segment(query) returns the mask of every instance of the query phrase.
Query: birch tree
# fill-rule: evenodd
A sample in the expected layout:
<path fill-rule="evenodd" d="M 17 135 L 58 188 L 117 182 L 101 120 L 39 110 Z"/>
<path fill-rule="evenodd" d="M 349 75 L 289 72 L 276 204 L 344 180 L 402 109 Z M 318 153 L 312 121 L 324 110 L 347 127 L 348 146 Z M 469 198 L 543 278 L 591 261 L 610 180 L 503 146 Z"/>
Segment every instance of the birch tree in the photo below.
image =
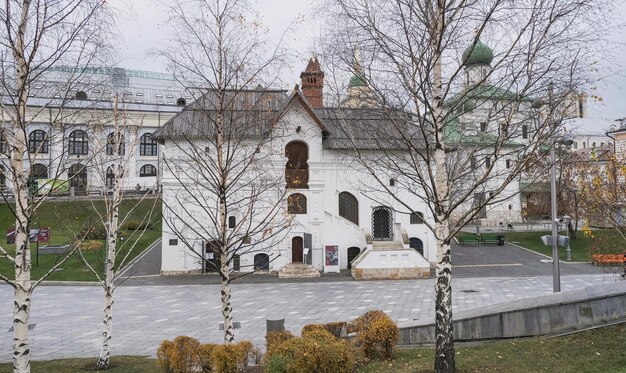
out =
<path fill-rule="evenodd" d="M 598 23 L 610 8 L 609 2 L 556 0 L 536 1 L 479 0 L 383 1 L 338 0 L 323 2 L 322 10 L 326 24 L 322 54 L 335 76 L 346 77 L 352 74 L 362 83 L 361 93 L 369 97 L 369 105 L 384 113 L 394 122 L 393 128 L 381 128 L 372 138 L 395 138 L 395 149 L 387 151 L 381 146 L 383 155 L 374 159 L 361 153 L 355 148 L 351 155 L 380 182 L 371 188 L 382 191 L 403 205 L 408 213 L 417 213 L 388 183 L 389 178 L 395 178 L 397 187 L 425 201 L 434 220 L 428 224 L 437 241 L 435 321 L 436 327 L 435 372 L 456 372 L 452 317 L 452 256 L 450 243 L 461 228 L 490 211 L 505 210 L 495 216 L 502 221 L 508 218 L 507 203 L 517 204 L 516 187 L 526 168 L 531 168 L 554 143 L 551 138 L 559 133 L 556 107 L 571 93 L 581 90 L 594 74 L 600 53 L 598 41 L 606 24 Z M 331 87 L 337 102 L 346 102 L 343 85 Z M 550 83 L 562 94 L 549 94 Z M 409 119 L 397 114 L 398 110 L 408 113 Z M 358 61 L 353 57 L 355 49 L 359 51 Z M 347 132 L 354 137 L 362 135 Z"/>
<path fill-rule="evenodd" d="M 28 152 L 28 128 L 31 122 L 47 105 L 41 103 L 33 109 L 30 96 L 37 91 L 36 84 L 42 81 L 44 76 L 58 66 L 72 67 L 84 65 L 98 61 L 99 54 L 107 49 L 100 36 L 110 25 L 109 18 L 99 18 L 108 11 L 105 0 L 70 0 L 66 1 L 46 0 L 13 0 L 4 2 L 0 9 L 2 28 L 0 35 L 0 66 L 2 90 L 2 133 L 7 147 L 8 169 L 6 173 L 10 175 L 15 204 L 12 210 L 15 217 L 15 250 L 14 254 L 0 247 L 0 253 L 14 265 L 14 275 L 0 274 L 0 278 L 14 288 L 13 349 L 13 372 L 30 372 L 30 346 L 28 338 L 28 327 L 33 291 L 61 262 L 47 272 L 43 277 L 32 282 L 29 232 L 33 214 L 45 198 L 37 198 L 29 191 L 30 161 L 41 149 Z M 53 94 L 47 104 L 61 109 L 69 98 L 74 83 L 79 79 L 80 73 L 69 74 L 64 82 L 48 87 L 48 92 Z M 66 114 L 56 110 L 58 119 Z M 59 165 L 55 174 L 59 175 L 63 170 Z"/>
<path fill-rule="evenodd" d="M 224 342 L 234 341 L 231 276 L 234 261 L 256 252 L 267 252 L 288 232 L 290 220 L 286 213 L 285 198 L 286 192 L 283 174 L 272 167 L 277 155 L 266 150 L 272 136 L 272 126 L 279 114 L 276 108 L 285 103 L 285 92 L 267 90 L 283 61 L 282 52 L 265 41 L 265 31 L 249 3 L 244 0 L 195 0 L 177 1 L 167 8 L 174 36 L 170 48 L 156 53 L 168 61 L 170 69 L 181 84 L 187 87 L 194 101 L 154 136 L 166 144 L 162 155 L 164 172 L 163 184 L 165 225 L 202 264 L 220 275 L 222 311 L 224 326 Z"/>
<path fill-rule="evenodd" d="M 112 110 L 103 112 L 92 121 L 92 125 L 110 129 L 111 133 L 96 140 L 95 156 L 91 158 L 89 168 L 104 187 L 102 196 L 92 201 L 92 210 L 96 226 L 103 225 L 106 237 L 103 267 L 97 267 L 89 263 L 83 255 L 82 251 L 78 251 L 83 263 L 94 275 L 104 291 L 104 313 L 102 325 L 100 352 L 95 369 L 107 370 L 110 366 L 110 360 L 113 330 L 114 289 L 123 281 L 121 269 L 128 263 L 146 229 L 154 223 L 154 219 L 160 217 L 158 198 L 149 198 L 147 193 L 131 196 L 126 195 L 129 190 L 135 192 L 133 186 L 127 184 L 128 177 L 136 170 L 131 169 L 131 162 L 135 157 L 139 138 L 138 133 L 143 124 L 143 119 L 132 120 L 128 111 L 119 108 L 119 97 L 115 95 Z M 149 210 L 137 222 L 138 226 L 129 237 L 122 239 L 122 229 L 141 203 L 151 201 Z M 123 200 L 127 201 L 126 212 L 122 213 L 120 209 Z M 82 241 L 85 237 L 77 237 L 77 241 Z M 156 184 L 148 189 L 156 190 Z"/>

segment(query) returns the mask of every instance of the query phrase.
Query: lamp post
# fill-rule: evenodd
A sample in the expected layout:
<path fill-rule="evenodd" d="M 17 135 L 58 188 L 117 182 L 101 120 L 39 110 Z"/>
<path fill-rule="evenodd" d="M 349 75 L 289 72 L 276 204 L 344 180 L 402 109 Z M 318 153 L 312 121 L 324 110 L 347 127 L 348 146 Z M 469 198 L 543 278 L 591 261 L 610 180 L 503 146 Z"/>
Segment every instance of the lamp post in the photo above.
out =
<path fill-rule="evenodd" d="M 553 292 L 560 292 L 560 271 L 558 251 L 558 228 L 557 207 L 556 184 L 556 158 L 555 149 L 556 143 L 553 143 L 550 152 L 550 158 L 551 166 L 550 170 L 551 180 L 551 208 L 552 230 L 552 248 L 553 270 Z"/>
<path fill-rule="evenodd" d="M 567 256 L 566 260 L 571 261 L 571 250 L 569 241 L 570 235 L 569 225 L 570 225 L 571 218 L 569 215 L 565 215 L 564 214 L 563 219 L 566 225 L 567 238 L 568 238 L 567 242 L 567 246 L 566 250 Z"/>

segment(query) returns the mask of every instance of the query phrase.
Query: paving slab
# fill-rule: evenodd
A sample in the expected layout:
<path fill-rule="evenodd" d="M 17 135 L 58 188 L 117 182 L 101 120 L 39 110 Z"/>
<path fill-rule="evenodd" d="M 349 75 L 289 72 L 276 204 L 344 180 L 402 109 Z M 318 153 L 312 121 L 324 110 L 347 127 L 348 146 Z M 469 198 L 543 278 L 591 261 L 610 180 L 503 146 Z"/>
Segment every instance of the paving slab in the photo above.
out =
<path fill-rule="evenodd" d="M 233 298 L 234 320 L 242 324 L 235 332 L 236 339 L 250 339 L 258 346 L 263 346 L 266 320 L 285 318 L 285 327 L 298 335 L 304 324 L 353 319 L 371 309 L 382 309 L 398 322 L 434 318 L 434 279 L 396 281 L 353 281 L 331 282 L 233 284 Z M 182 335 L 192 336 L 203 342 L 220 342 L 224 336 L 218 329 L 221 318 L 220 294 L 218 285 L 163 285 L 159 286 L 121 286 L 116 289 L 113 313 L 113 334 L 112 349 L 115 356 L 124 354 L 154 356 L 160 341 Z M 30 335 L 32 358 L 36 360 L 97 356 L 99 347 L 103 300 L 102 288 L 92 286 L 42 286 L 34 293 L 30 323 L 36 324 Z M 453 278 L 453 311 L 457 311 L 550 293 L 553 279 L 549 276 L 525 277 Z M 13 307 L 13 289 L 3 284 L 0 288 L 0 362 L 11 361 L 12 334 L 8 331 L 11 326 Z M 562 291 L 620 281 L 619 276 L 604 274 L 562 276 Z"/>

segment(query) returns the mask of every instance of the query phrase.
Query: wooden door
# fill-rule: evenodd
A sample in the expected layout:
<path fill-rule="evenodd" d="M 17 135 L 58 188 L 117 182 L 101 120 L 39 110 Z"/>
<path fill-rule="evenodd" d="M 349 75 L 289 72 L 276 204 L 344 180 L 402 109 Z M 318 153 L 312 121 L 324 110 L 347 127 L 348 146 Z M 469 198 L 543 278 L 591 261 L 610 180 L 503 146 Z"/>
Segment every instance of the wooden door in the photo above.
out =
<path fill-rule="evenodd" d="M 292 262 L 295 263 L 302 263 L 303 261 L 303 238 L 301 237 L 294 237 L 292 240 Z"/>

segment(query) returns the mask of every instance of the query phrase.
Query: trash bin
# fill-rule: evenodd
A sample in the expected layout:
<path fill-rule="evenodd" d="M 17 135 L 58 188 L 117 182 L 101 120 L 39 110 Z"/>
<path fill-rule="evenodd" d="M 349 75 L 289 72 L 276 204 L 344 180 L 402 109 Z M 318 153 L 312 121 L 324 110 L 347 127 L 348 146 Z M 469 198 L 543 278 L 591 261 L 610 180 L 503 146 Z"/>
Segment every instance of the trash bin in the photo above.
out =
<path fill-rule="evenodd" d="M 266 334 L 272 331 L 284 331 L 285 329 L 284 325 L 285 319 L 269 320 L 268 318 L 266 321 Z"/>
<path fill-rule="evenodd" d="M 505 236 L 501 234 L 497 236 L 497 245 L 500 246 L 504 246 L 505 240 Z"/>

